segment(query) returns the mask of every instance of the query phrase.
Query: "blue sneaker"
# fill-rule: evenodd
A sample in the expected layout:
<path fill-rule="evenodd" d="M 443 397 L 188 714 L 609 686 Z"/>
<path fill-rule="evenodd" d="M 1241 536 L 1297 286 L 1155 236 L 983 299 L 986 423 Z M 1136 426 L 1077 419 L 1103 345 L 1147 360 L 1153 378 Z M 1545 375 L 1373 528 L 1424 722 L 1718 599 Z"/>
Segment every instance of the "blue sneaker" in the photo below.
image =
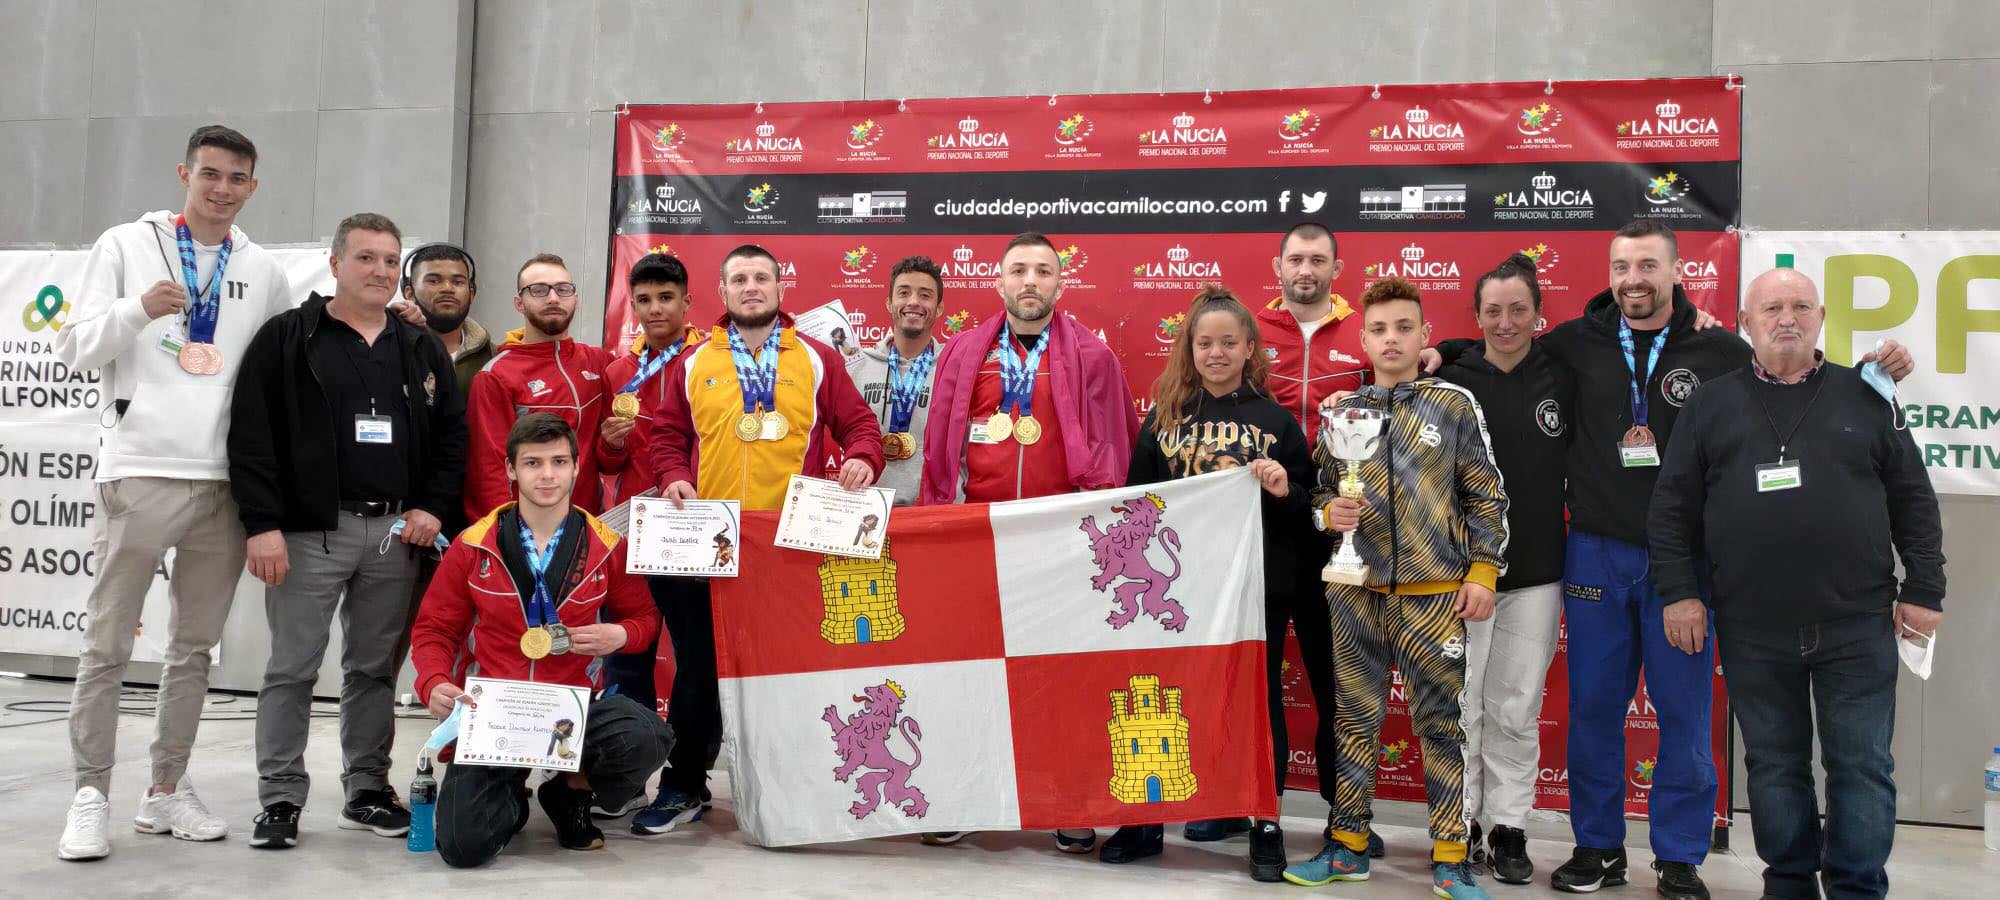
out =
<path fill-rule="evenodd" d="M 1230 819 L 1212 819 L 1186 823 L 1184 831 L 1184 838 L 1191 842 L 1211 842 L 1224 840 L 1232 836 L 1248 832 L 1254 824 L 1249 817 Z"/>
<path fill-rule="evenodd" d="M 638 835 L 655 835 L 668 833 L 683 825 L 699 821 L 708 808 L 698 796 L 676 790 L 661 789 L 653 802 L 633 816 L 631 832 Z"/>
<path fill-rule="evenodd" d="M 1321 886 L 1336 881 L 1366 881 L 1369 877 L 1369 859 L 1365 853 L 1358 853 L 1335 841 L 1329 840 L 1318 854 L 1306 861 L 1286 867 L 1283 876 L 1286 881 L 1303 886 Z"/>
<path fill-rule="evenodd" d="M 1433 868 L 1433 895 L 1446 900 L 1489 900 L 1490 894 L 1476 884 L 1469 862 L 1454 863 L 1434 863 Z"/>

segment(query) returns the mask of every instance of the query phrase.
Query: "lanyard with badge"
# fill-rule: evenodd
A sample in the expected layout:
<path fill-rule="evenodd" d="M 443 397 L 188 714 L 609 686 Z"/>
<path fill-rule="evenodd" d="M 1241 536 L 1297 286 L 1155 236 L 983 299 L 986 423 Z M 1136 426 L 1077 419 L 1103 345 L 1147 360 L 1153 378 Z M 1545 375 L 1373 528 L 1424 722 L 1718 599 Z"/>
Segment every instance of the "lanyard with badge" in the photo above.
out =
<path fill-rule="evenodd" d="M 916 441 L 910 429 L 920 395 L 927 385 L 936 357 L 936 345 L 928 346 L 922 354 L 910 361 L 907 375 L 901 372 L 901 362 L 897 348 L 891 341 L 888 352 L 888 390 L 890 402 L 888 427 L 883 437 L 884 454 L 887 459 L 898 460 L 913 458 L 916 448 Z"/>
<path fill-rule="evenodd" d="M 544 552 L 538 551 L 532 532 L 525 519 L 520 519 L 519 536 L 531 575 L 534 588 L 532 596 L 523 612 L 527 627 L 520 640 L 520 650 L 529 660 L 537 660 L 553 654 L 560 655 L 570 652 L 571 640 L 568 629 L 561 623 L 547 586 L 545 576 L 563 536 L 568 519 L 558 525 Z"/>
<path fill-rule="evenodd" d="M 780 341 L 782 329 L 775 326 L 753 359 L 735 324 L 731 323 L 727 329 L 732 358 L 739 382 L 743 410 L 735 429 L 737 437 L 744 442 L 781 440 L 789 433 L 789 426 L 783 415 L 775 409 L 775 390 Z"/>
<path fill-rule="evenodd" d="M 393 424 L 391 417 L 379 414 L 374 386 L 355 357 L 348 341 L 343 337 L 336 335 L 335 339 L 345 357 L 356 374 L 362 389 L 368 393 L 369 413 L 355 415 L 355 442 L 362 444 L 390 445 L 394 443 Z M 397 340 L 393 334 L 378 334 L 378 341 L 386 337 L 391 340 Z M 394 327 L 393 322 L 385 328 L 385 332 Z M 357 340 L 364 340 L 356 333 Z"/>
<path fill-rule="evenodd" d="M 636 418 L 641 408 L 637 392 L 648 380 L 659 372 L 685 349 L 685 337 L 668 347 L 656 352 L 650 351 L 641 354 L 635 375 L 616 393 L 612 403 L 613 416 L 629 419 Z"/>
<path fill-rule="evenodd" d="M 1037 336 L 1024 359 L 1016 353 L 1011 328 L 1002 331 L 1002 348 L 998 354 L 1001 367 L 1002 396 L 998 411 L 986 420 L 984 431 L 990 443 L 1004 442 L 1009 436 L 1024 446 L 1036 443 L 1043 434 L 1043 428 L 1032 412 L 1032 398 L 1041 358 L 1050 341 L 1046 332 Z"/>
<path fill-rule="evenodd" d="M 1780 431 L 1770 410 L 1763 391 L 1753 384 L 1753 391 L 1779 445 L 1777 462 L 1755 465 L 1756 488 L 1759 493 L 1796 489 L 1802 485 L 1800 461 L 1796 459 L 1787 460 L 1785 455 L 1792 438 L 1804 422 L 1825 384 L 1824 377 L 1818 379 L 1812 395 L 1788 430 Z"/>
<path fill-rule="evenodd" d="M 226 235 L 220 246 L 216 266 L 207 291 L 201 289 L 192 233 L 183 214 L 175 218 L 175 232 L 182 277 L 188 296 L 185 318 L 185 340 L 178 334 L 170 334 L 161 341 L 162 348 L 175 352 L 180 367 L 190 374 L 206 377 L 217 374 L 223 369 L 223 358 L 214 341 L 219 318 L 222 285 L 226 268 L 232 252 L 233 239 Z"/>
<path fill-rule="evenodd" d="M 1617 444 L 1623 467 L 1656 467 L 1660 465 L 1660 456 L 1656 438 L 1648 423 L 1649 399 L 1646 391 L 1652 375 L 1656 370 L 1671 327 L 1662 328 L 1651 344 L 1645 370 L 1638 369 L 1633 333 L 1628 320 L 1620 318 L 1619 338 L 1624 360 L 1630 374 L 1630 406 L 1633 424 Z"/>

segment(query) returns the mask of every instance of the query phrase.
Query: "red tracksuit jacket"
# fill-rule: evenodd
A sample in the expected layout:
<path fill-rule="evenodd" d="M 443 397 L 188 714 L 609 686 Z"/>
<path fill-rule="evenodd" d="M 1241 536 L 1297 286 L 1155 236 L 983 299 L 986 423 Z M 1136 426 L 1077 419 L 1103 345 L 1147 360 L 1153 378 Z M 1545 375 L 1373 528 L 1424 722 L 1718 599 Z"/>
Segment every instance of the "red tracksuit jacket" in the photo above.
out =
<path fill-rule="evenodd" d="M 576 431 L 578 442 L 578 477 L 572 503 L 593 513 L 599 509 L 599 476 L 623 473 L 632 441 L 629 435 L 625 448 L 613 449 L 598 440 L 601 423 L 610 415 L 610 402 L 621 384 L 610 384 L 606 371 L 612 359 L 608 351 L 570 339 L 532 344 L 521 343 L 521 329 L 509 332 L 499 351 L 472 380 L 466 415 L 469 437 L 463 500 L 467 521 L 477 521 L 516 496 L 506 471 L 506 436 L 518 417 L 535 411 L 558 414 Z"/>

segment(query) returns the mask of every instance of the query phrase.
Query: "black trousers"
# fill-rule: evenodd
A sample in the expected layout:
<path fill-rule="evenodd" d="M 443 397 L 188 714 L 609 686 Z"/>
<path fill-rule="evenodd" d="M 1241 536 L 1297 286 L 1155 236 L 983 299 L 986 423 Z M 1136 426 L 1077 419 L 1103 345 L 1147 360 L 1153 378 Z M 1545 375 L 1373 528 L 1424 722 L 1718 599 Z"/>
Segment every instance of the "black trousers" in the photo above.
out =
<path fill-rule="evenodd" d="M 528 793 L 525 784 L 531 769 L 452 763 L 441 784 L 435 812 L 437 850 L 448 865 L 463 868 L 481 866 L 496 857 L 527 816 Z M 600 805 L 617 808 L 643 792 L 647 778 L 664 762 L 675 742 L 672 731 L 652 709 L 620 694 L 597 699 L 590 707 L 585 730 L 581 769 Z"/>
<path fill-rule="evenodd" d="M 1331 807 L 1335 798 L 1336 780 L 1332 775 L 1332 761 L 1338 758 L 1334 721 L 1335 680 L 1329 607 L 1321 572 L 1333 553 L 1332 537 L 1309 526 L 1294 533 L 1297 570 L 1288 601 L 1291 622 L 1301 648 L 1303 664 L 1317 714 L 1317 726 L 1313 743 L 1315 760 L 1319 770 L 1319 793 Z M 1282 789 L 1287 757 L 1287 736 L 1281 714 L 1273 728 L 1280 755 L 1279 782 Z M 1274 708 L 1282 714 L 1282 697 L 1273 678 Z M 1282 621 L 1274 645 L 1282 653 Z"/>

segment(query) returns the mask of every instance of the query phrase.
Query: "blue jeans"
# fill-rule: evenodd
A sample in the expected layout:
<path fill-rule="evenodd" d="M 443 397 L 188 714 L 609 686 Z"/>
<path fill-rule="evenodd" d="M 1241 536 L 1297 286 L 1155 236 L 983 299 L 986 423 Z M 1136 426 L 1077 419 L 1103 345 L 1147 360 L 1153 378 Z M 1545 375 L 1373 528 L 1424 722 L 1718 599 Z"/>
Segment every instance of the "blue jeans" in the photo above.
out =
<path fill-rule="evenodd" d="M 1885 864 L 1892 846 L 1895 823 L 1894 761 L 1891 752 L 1899 658 L 1889 609 L 1802 627 L 1771 627 L 1731 620 L 1718 628 L 1727 691 L 1744 740 L 1754 840 L 1758 855 L 1765 861 L 1764 890 L 1770 896 L 1817 898 L 1816 878 L 1823 883 L 1826 898 L 1879 898 L 1887 895 Z M 1821 827 L 1812 767 L 1815 731 L 1827 777 L 1827 815 Z"/>
<path fill-rule="evenodd" d="M 1568 750 L 1572 829 L 1578 847 L 1607 850 L 1623 847 L 1625 835 L 1624 807 L 1628 778 L 1625 726 L 1642 669 L 1659 728 L 1659 749 L 1648 802 L 1650 844 L 1656 859 L 1700 865 L 1710 847 L 1718 785 L 1712 745 L 1713 641 L 1705 640 L 1701 653 L 1687 654 L 1668 643 L 1663 627 L 1664 600 L 1652 589 L 1646 548 L 1573 530 L 1566 545 L 1564 609 L 1567 630 L 1570 727 Z"/>

